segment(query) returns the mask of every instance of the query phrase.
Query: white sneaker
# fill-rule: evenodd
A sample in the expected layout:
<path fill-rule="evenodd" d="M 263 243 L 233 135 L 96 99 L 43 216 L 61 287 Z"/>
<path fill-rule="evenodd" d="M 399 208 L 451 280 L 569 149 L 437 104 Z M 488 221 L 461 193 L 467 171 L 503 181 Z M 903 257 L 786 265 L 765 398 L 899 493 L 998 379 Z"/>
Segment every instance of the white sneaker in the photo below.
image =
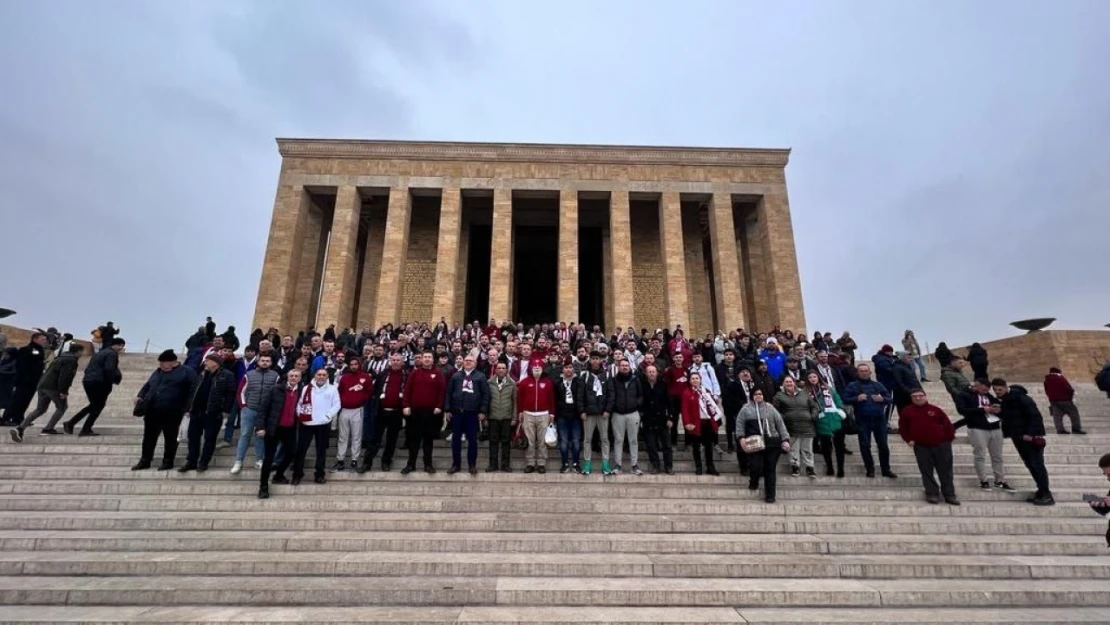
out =
<path fill-rule="evenodd" d="M 217 449 L 221 449 L 226 448 L 231 446 L 231 443 L 223 439 L 222 439 L 217 443 L 216 447 Z"/>
<path fill-rule="evenodd" d="M 263 461 L 261 460 L 257 460 L 254 464 L 254 468 L 257 469 L 261 469 L 263 465 Z"/>
<path fill-rule="evenodd" d="M 230 471 L 231 474 L 237 474 L 241 471 L 242 467 L 242 462 L 237 461 L 233 465 Z"/>

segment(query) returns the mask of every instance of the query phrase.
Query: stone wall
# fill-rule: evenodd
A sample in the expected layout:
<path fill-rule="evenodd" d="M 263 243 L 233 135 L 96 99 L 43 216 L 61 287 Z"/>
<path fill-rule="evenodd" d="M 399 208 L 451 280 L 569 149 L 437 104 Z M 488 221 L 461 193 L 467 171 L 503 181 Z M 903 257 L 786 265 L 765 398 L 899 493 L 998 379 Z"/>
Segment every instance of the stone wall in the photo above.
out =
<path fill-rule="evenodd" d="M 449 323 L 464 323 L 469 320 L 464 320 L 465 310 L 467 277 L 469 262 L 470 219 L 468 213 L 465 209 L 466 199 L 464 198 L 460 221 L 458 270 L 456 275 L 455 298 L 453 308 L 453 322 L 449 318 Z M 438 323 L 438 319 L 432 319 L 430 323 Z"/>
<path fill-rule="evenodd" d="M 685 328 L 687 338 L 691 339 L 715 331 L 712 327 L 712 300 L 710 296 L 709 279 L 706 269 L 703 242 L 704 237 L 699 218 L 700 203 L 683 202 L 681 212 L 686 274 L 690 313 L 689 327 Z"/>
<path fill-rule="evenodd" d="M 439 206 L 425 202 L 414 202 L 412 212 L 408 244 L 408 253 L 402 280 L 402 321 L 431 321 L 432 296 L 434 292 L 438 242 Z"/>
<path fill-rule="evenodd" d="M 632 264 L 634 285 L 633 294 L 635 329 L 647 328 L 651 332 L 666 325 L 665 302 L 665 290 L 666 280 L 662 261 L 658 207 L 656 202 L 634 202 L 630 205 Z"/>
<path fill-rule="evenodd" d="M 1092 382 L 1095 375 L 1110 358 L 1110 331 L 1094 330 L 1048 330 L 980 343 L 988 352 L 989 364 L 988 373 L 993 377 L 1001 377 L 1011 382 L 1033 382 L 1042 380 L 1050 367 L 1059 367 L 1072 382 Z M 966 355 L 967 346 L 952 349 L 959 355 Z M 927 358 L 931 367 L 936 367 L 935 359 L 931 356 Z"/>
<path fill-rule="evenodd" d="M 22 347 L 29 344 L 33 331 L 30 329 L 4 324 L 0 324 L 0 330 L 7 338 L 7 347 Z M 92 351 L 91 343 L 86 338 L 74 338 L 75 341 L 85 346 L 85 350 L 84 355 L 91 355 Z M 130 346 L 134 349 L 137 346 Z M 75 332 L 70 331 L 71 334 Z"/>

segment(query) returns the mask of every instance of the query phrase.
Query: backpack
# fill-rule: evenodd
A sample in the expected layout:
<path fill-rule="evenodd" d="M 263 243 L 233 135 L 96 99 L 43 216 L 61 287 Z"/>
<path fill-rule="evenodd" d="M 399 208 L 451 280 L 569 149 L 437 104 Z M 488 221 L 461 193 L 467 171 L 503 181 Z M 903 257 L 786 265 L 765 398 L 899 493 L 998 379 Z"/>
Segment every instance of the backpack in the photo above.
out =
<path fill-rule="evenodd" d="M 1105 392 L 1110 392 L 1110 364 L 1107 364 L 1095 377 L 1095 383 L 1098 389 Z"/>

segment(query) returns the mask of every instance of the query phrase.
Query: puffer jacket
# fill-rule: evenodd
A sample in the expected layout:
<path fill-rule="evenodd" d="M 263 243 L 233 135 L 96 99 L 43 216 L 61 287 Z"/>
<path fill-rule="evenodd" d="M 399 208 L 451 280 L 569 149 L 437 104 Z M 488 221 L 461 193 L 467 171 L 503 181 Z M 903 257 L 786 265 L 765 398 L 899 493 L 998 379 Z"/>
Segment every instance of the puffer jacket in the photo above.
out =
<path fill-rule="evenodd" d="M 584 413 L 588 415 L 600 415 L 606 409 L 606 382 L 590 371 L 584 371 L 577 376 L 581 382 L 576 399 L 577 408 L 579 413 Z M 600 389 L 600 394 L 595 387 L 595 379 Z"/>
<path fill-rule="evenodd" d="M 198 385 L 196 372 L 186 367 L 179 365 L 168 371 L 163 371 L 160 367 L 155 369 L 148 380 L 140 390 L 137 396 L 149 402 L 149 409 L 169 411 L 188 411 L 194 394 Z M 234 386 L 229 382 L 227 392 L 234 398 Z M 217 390 L 214 383 L 212 393 L 214 397 Z"/>
<path fill-rule="evenodd" d="M 193 379 L 185 409 L 190 410 L 195 396 L 199 389 L 204 376 L 209 374 L 214 376 L 205 413 L 210 415 L 230 412 L 236 397 L 234 374 L 222 367 L 211 374 L 203 371 L 199 374 L 184 366 L 178 366 L 174 371 L 181 370 L 188 373 Z"/>
<path fill-rule="evenodd" d="M 56 358 L 47 368 L 36 388 L 41 391 L 51 391 L 67 395 L 69 391 L 78 369 L 78 356 L 70 353 L 64 353 Z"/>
<path fill-rule="evenodd" d="M 816 418 L 820 411 L 812 396 L 806 392 L 799 391 L 793 395 L 780 391 L 774 398 L 773 403 L 785 422 L 787 429 L 792 437 L 807 436 L 816 436 Z"/>
<path fill-rule="evenodd" d="M 495 376 L 488 381 L 489 391 L 489 409 L 488 418 L 495 421 L 512 420 L 515 416 L 517 392 L 517 386 L 508 375 L 503 380 Z"/>
<path fill-rule="evenodd" d="M 271 401 L 273 388 L 280 383 L 280 375 L 272 369 L 261 369 L 255 368 L 246 373 L 242 379 L 238 393 L 240 406 L 262 413 L 268 412 L 268 402 Z"/>

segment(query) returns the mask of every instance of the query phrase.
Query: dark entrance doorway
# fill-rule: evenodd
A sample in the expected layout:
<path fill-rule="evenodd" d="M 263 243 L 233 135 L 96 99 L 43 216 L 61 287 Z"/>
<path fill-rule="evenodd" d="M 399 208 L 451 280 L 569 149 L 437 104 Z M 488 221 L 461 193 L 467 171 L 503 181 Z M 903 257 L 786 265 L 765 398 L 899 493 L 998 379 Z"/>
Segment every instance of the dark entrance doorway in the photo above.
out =
<path fill-rule="evenodd" d="M 479 224 L 471 224 L 469 228 L 469 240 L 467 254 L 467 268 L 464 322 L 478 320 L 484 324 L 488 321 L 490 277 L 490 270 L 489 261 L 491 252 L 492 230 L 491 225 Z"/>
<path fill-rule="evenodd" d="M 589 328 L 596 324 L 604 327 L 603 250 L 603 233 L 600 227 L 579 227 L 579 321 Z M 569 323 L 576 320 L 565 320 Z"/>
<path fill-rule="evenodd" d="M 542 226 L 516 226 L 514 233 L 514 252 L 513 265 L 516 320 L 526 325 L 556 321 L 557 309 L 557 270 L 558 254 L 557 243 L 558 233 L 557 228 Z"/>

